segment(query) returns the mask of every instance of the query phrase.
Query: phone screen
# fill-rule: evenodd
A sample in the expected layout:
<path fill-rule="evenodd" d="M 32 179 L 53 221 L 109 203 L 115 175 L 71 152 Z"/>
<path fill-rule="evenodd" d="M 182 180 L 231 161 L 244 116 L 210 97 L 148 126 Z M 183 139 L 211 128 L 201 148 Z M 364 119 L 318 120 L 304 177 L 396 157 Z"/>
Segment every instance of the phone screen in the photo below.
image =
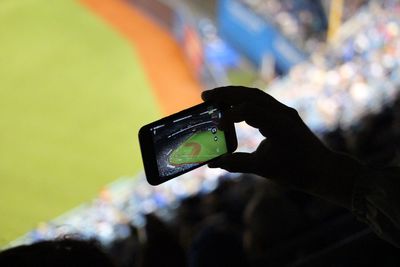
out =
<path fill-rule="evenodd" d="M 222 114 L 218 107 L 212 105 L 208 105 L 191 110 L 190 114 L 183 113 L 180 117 L 176 117 L 170 121 L 164 121 L 158 125 L 153 125 L 150 129 L 154 146 L 159 176 L 166 178 L 196 167 L 212 159 L 228 152 L 224 131 L 220 130 L 218 127 Z"/>

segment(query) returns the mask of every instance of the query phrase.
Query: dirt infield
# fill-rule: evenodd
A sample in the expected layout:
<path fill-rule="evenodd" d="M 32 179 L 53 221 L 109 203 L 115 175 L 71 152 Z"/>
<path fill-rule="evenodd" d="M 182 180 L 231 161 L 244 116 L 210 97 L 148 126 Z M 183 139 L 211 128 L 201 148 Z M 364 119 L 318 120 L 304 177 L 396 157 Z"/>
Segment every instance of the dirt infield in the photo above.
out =
<path fill-rule="evenodd" d="M 81 3 L 88 7 L 97 14 L 103 18 L 120 32 L 124 37 L 128 39 L 134 48 L 140 59 L 156 98 L 161 107 L 162 112 L 167 115 L 201 102 L 200 97 L 201 88 L 198 82 L 193 76 L 188 66 L 186 65 L 184 57 L 180 49 L 168 32 L 157 25 L 148 18 L 141 12 L 128 3 L 122 0 L 80 0 Z"/>

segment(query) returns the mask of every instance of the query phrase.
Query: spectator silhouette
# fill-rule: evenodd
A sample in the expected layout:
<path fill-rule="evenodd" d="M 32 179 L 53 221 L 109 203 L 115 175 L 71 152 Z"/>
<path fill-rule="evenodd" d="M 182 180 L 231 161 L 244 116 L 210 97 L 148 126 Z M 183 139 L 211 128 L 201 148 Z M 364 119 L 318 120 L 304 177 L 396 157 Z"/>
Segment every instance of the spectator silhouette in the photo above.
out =
<path fill-rule="evenodd" d="M 384 239 L 399 247 L 400 242 L 400 170 L 397 166 L 378 169 L 372 168 L 345 154 L 332 151 L 321 142 L 302 121 L 296 110 L 281 103 L 266 93 L 257 89 L 238 86 L 229 86 L 206 91 L 202 95 L 203 100 L 226 104 L 230 107 L 221 123 L 221 128 L 231 123 L 244 121 L 251 126 L 257 128 L 265 138 L 254 152 L 250 153 L 237 152 L 222 157 L 218 160 L 209 164 L 209 167 L 222 168 L 231 172 L 252 173 L 271 179 L 277 183 L 309 193 L 340 205 L 350 210 L 361 220 L 370 225 L 374 232 Z"/>
<path fill-rule="evenodd" d="M 156 216 L 152 214 L 146 215 L 146 223 L 145 230 L 146 242 L 143 247 L 142 258 L 140 266 L 145 267 L 164 267 L 175 266 L 177 267 L 186 266 L 186 256 L 184 251 L 180 244 L 179 245 L 178 239 L 172 232 L 167 225 L 163 222 Z"/>
<path fill-rule="evenodd" d="M 243 267 L 248 266 L 246 257 L 243 248 L 241 232 L 229 221 L 223 216 L 214 216 L 206 221 L 194 240 L 193 244 L 189 251 L 189 267 Z"/>
<path fill-rule="evenodd" d="M 253 266 L 263 266 L 267 261 L 270 266 L 273 262 L 276 266 L 282 266 L 284 262 L 279 262 L 275 255 L 271 255 L 272 248 L 288 241 L 298 232 L 302 230 L 305 218 L 303 218 L 299 207 L 278 187 L 268 184 L 260 188 L 249 202 L 244 217 L 244 221 L 246 226 L 244 232 L 244 245 L 249 259 Z M 285 257 L 279 260 L 287 260 Z"/>
<path fill-rule="evenodd" d="M 115 266 L 113 262 L 110 259 L 98 246 L 91 242 L 74 240 L 57 240 L 53 241 L 44 241 L 32 244 L 33 245 L 23 245 L 0 252 L 0 266 L 9 267 L 35 267 L 39 266 L 44 267 L 51 267 L 55 266 L 60 267 L 86 267 L 90 266 L 103 267 L 111 267 Z"/>

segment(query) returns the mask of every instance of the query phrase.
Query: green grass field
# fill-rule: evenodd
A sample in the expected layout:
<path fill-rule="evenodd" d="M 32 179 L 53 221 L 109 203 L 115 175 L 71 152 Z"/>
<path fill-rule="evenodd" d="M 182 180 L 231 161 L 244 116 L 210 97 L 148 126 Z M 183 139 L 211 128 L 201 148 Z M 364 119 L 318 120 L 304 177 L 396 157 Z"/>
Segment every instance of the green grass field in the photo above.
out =
<path fill-rule="evenodd" d="M 123 175 L 134 175 L 143 168 L 137 141 L 137 132 L 140 126 L 158 117 L 159 112 L 144 74 L 130 45 L 109 26 L 77 2 L 70 0 L 0 0 L 0 7 L 0 215 L 0 247 L 36 226 L 38 222 L 51 219 L 94 197 L 102 186 Z"/>
<path fill-rule="evenodd" d="M 209 131 L 201 131 L 203 132 L 196 133 L 191 136 L 171 153 L 169 160 L 170 164 L 174 165 L 178 165 L 196 163 L 201 163 L 209 160 L 223 154 L 227 152 L 227 149 L 226 145 L 223 131 L 218 131 L 214 134 Z M 216 136 L 216 140 L 214 139 Z"/>

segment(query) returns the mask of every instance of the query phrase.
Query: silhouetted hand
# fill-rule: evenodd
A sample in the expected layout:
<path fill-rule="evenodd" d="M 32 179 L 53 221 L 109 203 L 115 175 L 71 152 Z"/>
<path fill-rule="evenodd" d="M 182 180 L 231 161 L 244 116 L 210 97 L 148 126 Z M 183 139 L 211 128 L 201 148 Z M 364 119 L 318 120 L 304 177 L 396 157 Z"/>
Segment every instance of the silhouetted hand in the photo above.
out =
<path fill-rule="evenodd" d="M 235 86 L 228 86 L 206 91 L 202 94 L 202 98 L 206 101 L 221 103 L 231 106 L 231 109 L 227 111 L 221 123 L 222 126 L 236 122 L 244 121 L 251 126 L 257 128 L 265 138 L 254 152 L 250 153 L 238 152 L 224 156 L 214 162 L 210 163 L 209 167 L 218 167 L 232 172 L 253 173 L 296 188 L 328 199 L 347 207 L 350 206 L 352 188 L 354 177 L 360 170 L 362 165 L 348 156 L 331 151 L 317 138 L 305 124 L 294 109 L 286 106 L 264 92 L 258 89 Z"/>

